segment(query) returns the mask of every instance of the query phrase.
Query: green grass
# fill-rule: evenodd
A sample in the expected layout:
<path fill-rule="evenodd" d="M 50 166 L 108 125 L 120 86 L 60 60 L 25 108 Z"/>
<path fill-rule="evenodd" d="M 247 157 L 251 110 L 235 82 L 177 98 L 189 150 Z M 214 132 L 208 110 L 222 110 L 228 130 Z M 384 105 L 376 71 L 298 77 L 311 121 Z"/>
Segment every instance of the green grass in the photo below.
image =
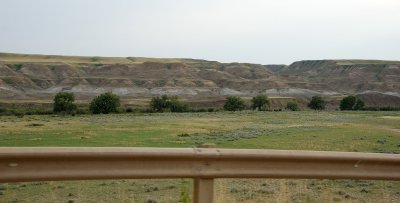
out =
<path fill-rule="evenodd" d="M 372 152 L 400 153 L 400 112 L 249 112 L 245 112 L 186 113 L 93 115 L 67 116 L 38 115 L 19 118 L 12 116 L 0 116 L 0 146 L 70 146 L 95 147 L 195 147 L 202 143 L 215 143 L 217 147 L 226 148 L 288 149 L 305 150 Z M 343 201 L 347 202 L 400 201 L 400 182 L 381 181 L 321 180 L 277 180 L 255 179 L 219 179 L 216 184 L 216 198 L 218 202 L 263 202 L 267 199 L 289 202 L 322 202 Z M 129 202 L 133 200 L 141 202 L 151 199 L 164 202 L 177 202 L 183 189 L 187 193 L 191 193 L 190 180 L 183 183 L 179 180 L 110 180 L 108 181 L 67 181 L 35 183 L 4 184 L 6 190 L 0 190 L 0 202 L 10 202 L 16 199 L 32 202 L 66 202 L 69 198 L 81 202 Z M 151 186 L 158 187 L 157 191 L 148 191 Z"/>
<path fill-rule="evenodd" d="M 37 116 L 27 116 L 23 118 L 9 117 L 0 117 L 1 124 L 0 141 L 0 146 L 83 146 L 104 147 L 108 146 L 123 147 L 194 147 L 201 143 L 210 142 L 215 143 L 218 147 L 229 148 L 257 148 L 313 150 L 342 151 L 377 152 L 384 150 L 400 154 L 400 139 L 399 132 L 400 126 L 399 113 L 395 112 L 261 112 L 246 112 L 228 113 L 218 112 L 216 113 L 187 113 L 175 114 L 171 113 L 157 114 L 126 114 L 67 116 L 66 117 L 49 115 Z M 185 137 L 177 136 L 186 133 L 190 135 Z M 33 124 L 40 124 L 40 126 L 30 126 Z"/>

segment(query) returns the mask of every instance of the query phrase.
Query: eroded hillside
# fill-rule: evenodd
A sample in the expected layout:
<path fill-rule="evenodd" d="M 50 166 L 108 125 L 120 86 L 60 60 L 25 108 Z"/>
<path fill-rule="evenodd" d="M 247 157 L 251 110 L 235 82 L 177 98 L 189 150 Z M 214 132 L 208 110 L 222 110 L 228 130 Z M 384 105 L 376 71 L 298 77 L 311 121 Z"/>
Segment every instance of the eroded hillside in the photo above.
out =
<path fill-rule="evenodd" d="M 7 100 L 51 100 L 55 93 L 62 91 L 74 92 L 79 100 L 87 100 L 100 93 L 111 91 L 119 95 L 124 99 L 137 99 L 150 97 L 163 94 L 177 95 L 184 98 L 200 100 L 219 99 L 227 95 L 237 95 L 248 97 L 260 93 L 266 93 L 271 97 L 292 97 L 305 100 L 315 95 L 322 95 L 334 98 L 349 94 L 360 94 L 367 100 L 379 105 L 384 105 L 387 101 L 391 105 L 400 103 L 400 62 L 392 61 L 331 60 L 311 61 L 299 61 L 288 66 L 282 65 L 265 65 L 242 63 L 222 63 L 210 61 L 191 59 L 171 59 L 128 57 L 80 57 L 12 54 L 0 54 L 0 99 Z M 370 99 L 374 97 L 379 94 L 379 99 Z M 386 96 L 391 99 L 385 100 Z"/>

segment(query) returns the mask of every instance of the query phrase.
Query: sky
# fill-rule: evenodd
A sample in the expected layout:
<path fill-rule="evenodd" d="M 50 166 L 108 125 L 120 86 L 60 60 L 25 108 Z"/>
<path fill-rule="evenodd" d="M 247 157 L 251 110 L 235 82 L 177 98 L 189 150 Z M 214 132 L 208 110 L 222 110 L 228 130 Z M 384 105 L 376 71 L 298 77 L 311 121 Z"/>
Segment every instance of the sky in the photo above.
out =
<path fill-rule="evenodd" d="M 98 56 L 124 56 L 182 58 L 191 58 L 213 60 L 223 62 L 244 62 L 266 64 L 288 64 L 300 60 L 335 59 L 367 59 L 400 60 L 400 0 L 394 0 L 34 0 L 0 0 L 0 52 L 35 54 Z"/>

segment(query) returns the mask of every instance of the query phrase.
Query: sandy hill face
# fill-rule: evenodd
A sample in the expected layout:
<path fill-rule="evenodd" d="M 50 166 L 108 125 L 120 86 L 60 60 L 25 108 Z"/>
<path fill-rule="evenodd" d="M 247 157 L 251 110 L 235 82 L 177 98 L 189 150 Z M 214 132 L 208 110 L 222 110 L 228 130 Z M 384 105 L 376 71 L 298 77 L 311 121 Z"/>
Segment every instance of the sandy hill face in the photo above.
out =
<path fill-rule="evenodd" d="M 259 93 L 266 93 L 272 97 L 293 97 L 306 99 L 316 95 L 321 95 L 334 97 L 346 94 L 363 94 L 364 98 L 370 95 L 390 95 L 390 101 L 397 103 L 396 97 L 400 98 L 400 62 L 383 61 L 337 60 L 307 61 L 299 61 L 288 66 L 282 65 L 265 65 L 242 63 L 222 63 L 210 61 L 191 59 L 166 59 L 131 57 L 80 57 L 12 54 L 0 54 L 0 99 L 7 100 L 51 100 L 56 93 L 60 91 L 74 92 L 79 99 L 86 100 L 106 91 L 111 91 L 126 99 L 146 98 L 163 94 L 177 95 L 184 98 L 193 99 L 221 98 L 227 95 L 252 96 Z M 383 98 L 376 100 L 370 100 L 376 103 L 385 103 Z"/>
<path fill-rule="evenodd" d="M 318 83 L 325 86 L 325 89 L 337 90 L 344 93 L 354 94 L 366 91 L 391 92 L 400 92 L 400 62 L 392 61 L 381 61 L 341 60 L 324 60 L 322 61 L 302 61 L 296 62 L 285 68 L 280 70 L 278 73 L 284 79 L 296 82 Z"/>

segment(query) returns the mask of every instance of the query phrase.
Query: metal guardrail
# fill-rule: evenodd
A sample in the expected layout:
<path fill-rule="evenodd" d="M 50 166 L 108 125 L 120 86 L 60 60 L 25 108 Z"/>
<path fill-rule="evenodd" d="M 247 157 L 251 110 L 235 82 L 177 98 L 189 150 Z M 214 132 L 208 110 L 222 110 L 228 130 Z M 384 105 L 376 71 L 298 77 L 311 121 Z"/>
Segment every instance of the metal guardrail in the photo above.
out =
<path fill-rule="evenodd" d="M 194 202 L 213 202 L 213 178 L 295 178 L 318 179 L 358 179 L 381 180 L 400 180 L 400 155 L 392 154 L 341 152 L 300 151 L 284 150 L 233 149 L 201 148 L 79 148 L 75 147 L 61 148 L 42 147 L 38 148 L 16 147 L 5 147 L 0 149 L 0 182 L 13 182 L 55 180 L 121 179 L 162 178 L 195 178 Z"/>

